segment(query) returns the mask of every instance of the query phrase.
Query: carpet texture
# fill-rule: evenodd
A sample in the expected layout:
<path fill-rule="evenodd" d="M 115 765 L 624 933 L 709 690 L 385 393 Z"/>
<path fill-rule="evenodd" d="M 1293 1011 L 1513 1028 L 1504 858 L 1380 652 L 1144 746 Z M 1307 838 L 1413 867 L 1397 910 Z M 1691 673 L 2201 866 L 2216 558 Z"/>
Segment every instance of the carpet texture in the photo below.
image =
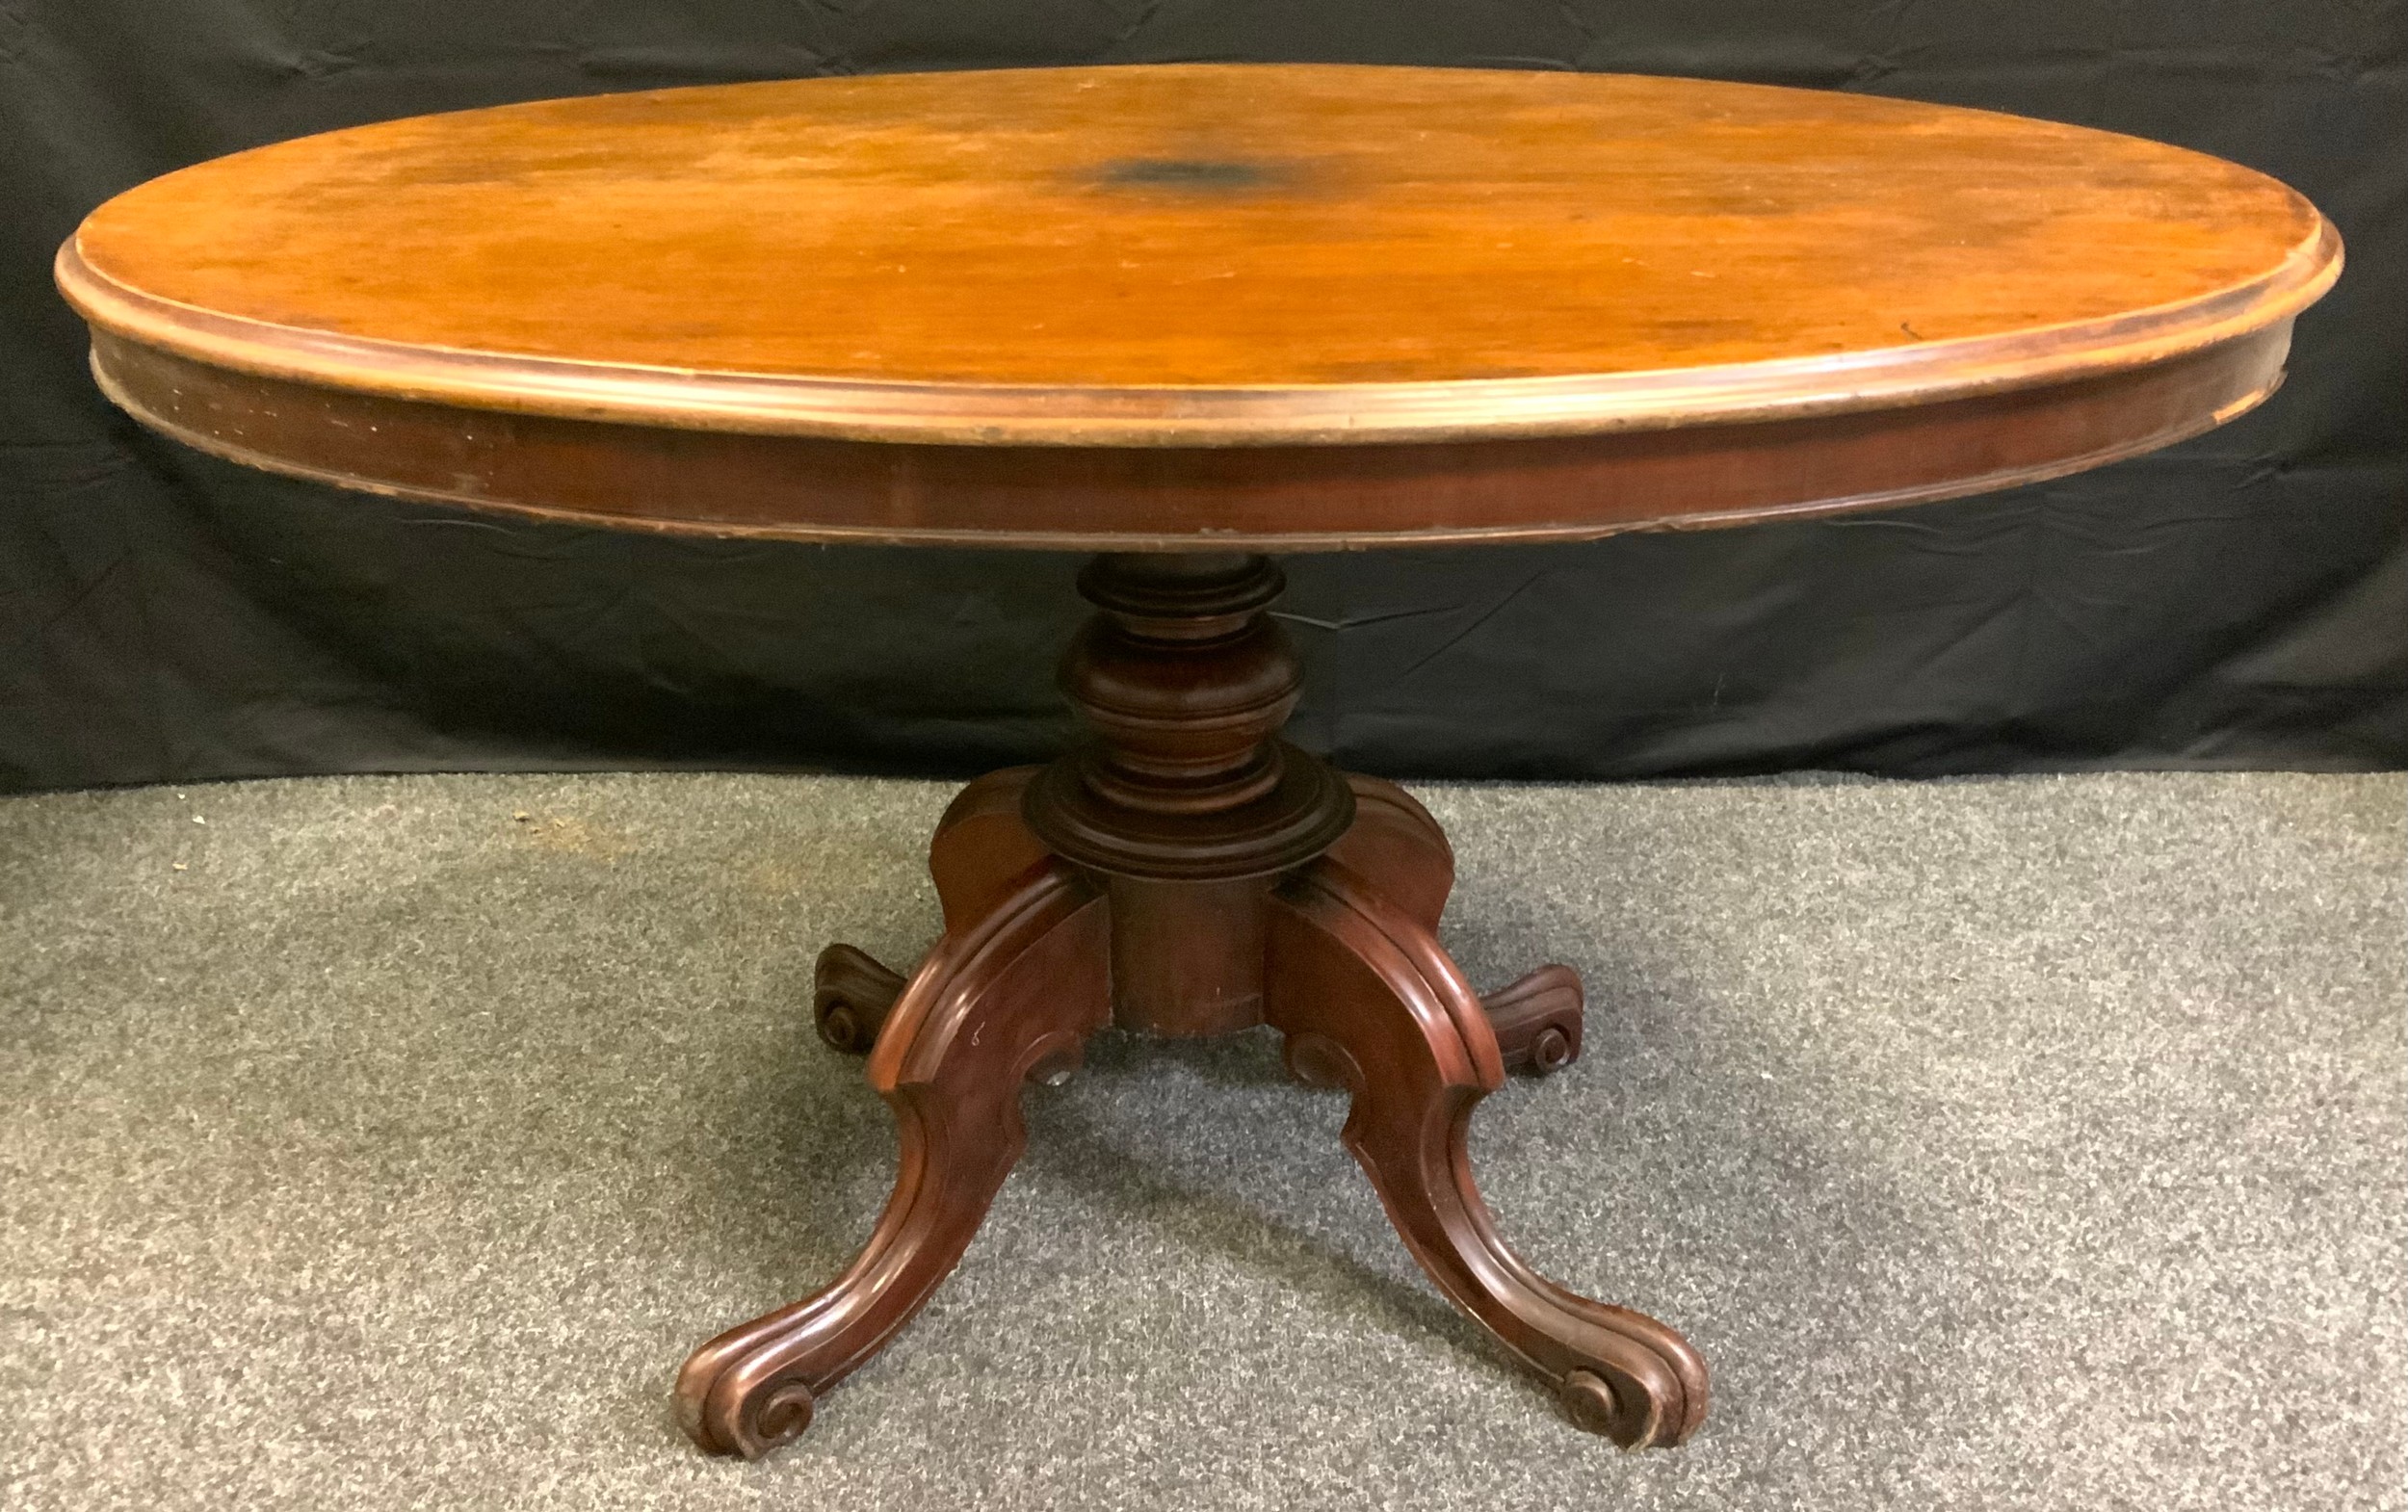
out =
<path fill-rule="evenodd" d="M 1850 781 L 1422 789 L 1460 853 L 1446 939 L 1481 985 L 1560 958 L 1591 984 L 1586 1056 L 1553 1080 L 1512 1082 L 1475 1116 L 1474 1157 L 1505 1235 L 1551 1277 L 1683 1327 L 1714 1367 L 1714 1409 L 1689 1447 L 1632 1456 L 1579 1432 L 1419 1278 L 1336 1136 L 1344 1100 L 1287 1083 L 1269 1032 L 1191 1045 L 1103 1036 L 1072 1084 L 1028 1094 L 1031 1150 L 958 1272 L 889 1350 L 826 1397 L 806 1438 L 760 1466 L 699 1457 L 669 1422 L 668 1379 L 694 1343 L 830 1277 L 868 1232 L 893 1172 L 889 1114 L 808 1024 L 810 961 L 833 938 L 907 965 L 935 928 L 921 851 L 947 787 L 844 779 L 675 775 L 301 780 L 0 799 L 0 1504 L 12 1508 L 2400 1508 L 2408 1387 L 2402 777 L 2164 774 L 1889 784 Z"/>

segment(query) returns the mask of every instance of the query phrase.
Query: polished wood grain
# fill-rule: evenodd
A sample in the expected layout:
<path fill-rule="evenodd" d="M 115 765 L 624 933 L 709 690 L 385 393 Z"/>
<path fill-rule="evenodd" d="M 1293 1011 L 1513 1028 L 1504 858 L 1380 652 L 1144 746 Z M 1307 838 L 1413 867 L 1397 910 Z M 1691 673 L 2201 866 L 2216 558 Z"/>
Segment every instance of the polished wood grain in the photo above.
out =
<path fill-rule="evenodd" d="M 99 208 L 69 244 L 74 291 L 134 334 L 248 370 L 528 410 L 905 440 L 1162 442 L 1557 429 L 1882 402 L 2125 365 L 2294 311 L 2331 271 L 2330 229 L 2298 195 L 2240 167 L 2147 141 L 1999 115 L 1855 95 L 1654 77 L 1373 67 L 1167 65 L 835 78 L 602 96 L 395 121 L 268 146 L 159 178 Z"/>
<path fill-rule="evenodd" d="M 1577 973 L 1562 964 L 1548 964 L 1481 998 L 1507 1068 L 1546 1076 L 1579 1058 L 1584 1024 L 1584 993 Z"/>
<path fill-rule="evenodd" d="M 395 491 L 564 512 L 642 515 L 632 495 L 536 485 L 497 463 L 438 477 L 368 447 L 344 463 L 325 433 L 380 434 L 372 401 L 408 406 L 406 429 L 449 411 L 467 451 L 510 438 L 508 417 L 580 422 L 579 444 L 658 462 L 662 429 L 716 472 L 758 467 L 782 449 L 729 444 L 741 466 L 697 434 L 871 441 L 941 449 L 1318 447 L 1625 432 L 1889 411 L 2104 378 L 2257 338 L 2255 372 L 2339 270 L 2338 238 L 2297 194 L 2238 165 L 2127 137 L 2000 115 L 1861 96 L 1651 77 L 1317 65 L 1196 65 L 824 79 L 603 96 L 395 121 L 261 148 L 164 176 L 100 206 L 60 252 L 60 284 L 100 334 L 95 363 L 115 397 L 186 439 L 252 461 Z M 673 527 L 920 538 L 915 497 L 890 480 L 877 508 L 833 511 L 807 490 L 724 523 L 671 508 Z M 1072 534 L 998 489 L 954 503 L 939 529 L 1060 544 Z M 2114 428 L 2113 444 L 2032 446 L 2021 471 L 2094 463 L 2233 412 L 2227 392 L 2174 424 Z M 1929 495 L 1839 477 L 1816 499 L 1720 498 L 1696 513 Z M 1347 527 L 1348 539 L 1481 528 L 1406 514 Z M 182 399 L 196 369 L 222 375 L 207 401 Z M 249 380 L 283 380 L 265 407 L 240 398 Z M 1959 461 L 1961 474 L 1996 483 L 2009 471 Z M 1221 527 L 1184 520 L 1163 541 Z"/>
<path fill-rule="evenodd" d="M 1910 504 L 2030 482 L 2146 453 L 2246 412 L 2280 385 L 2290 331 L 2280 325 L 2178 358 L 2088 378 L 1890 409 L 1595 434 L 1365 444 L 1150 448 L 922 445 L 718 432 L 470 409 L 257 378 L 97 336 L 95 369 L 106 391 L 149 427 L 234 461 L 349 487 L 545 519 L 682 534 L 850 542 L 1198 551 L 1318 549 L 1595 538 L 1634 530 L 1708 527 Z"/>
<path fill-rule="evenodd" d="M 894 1192 L 869 1244 L 847 1271 L 822 1292 L 723 1334 L 689 1358 L 674 1393 L 681 1423 L 701 1447 L 754 1457 L 808 1426 L 818 1396 L 878 1350 L 951 1273 L 1027 1142 L 1018 1098 L 1024 1080 L 1057 1081 L 1078 1062 L 1086 1038 L 1109 1014 L 1101 902 L 1068 867 L 1058 865 L 1027 875 L 967 932 L 949 935 L 902 994 L 870 1057 L 869 1078 L 896 1113 L 902 1151 Z"/>
<path fill-rule="evenodd" d="M 689 1359 L 675 1388 L 680 1421 L 701 1448 L 756 1457 L 805 1430 L 824 1394 L 892 1337 L 955 1264 L 1026 1140 L 1017 1104 L 1025 1082 L 1059 1082 L 1075 1070 L 1084 1037 L 1107 1021 L 1139 1032 L 1183 1036 L 1276 1027 L 1296 1080 L 1350 1094 L 1344 1134 L 1410 1251 L 1439 1289 L 1553 1390 L 1572 1421 L 1630 1447 L 1677 1445 L 1697 1428 L 1708 1406 L 1707 1366 L 1682 1336 L 1650 1316 L 1579 1296 L 1538 1276 L 1499 1235 L 1469 1169 L 1469 1117 L 1510 1068 L 1550 1073 L 1578 1056 L 1584 1003 L 1578 975 L 1551 964 L 1481 999 L 1435 936 L 1453 875 L 1453 850 L 1427 811 L 1393 783 L 1338 772 L 1275 739 L 1295 698 L 1295 661 L 1268 613 L 1281 583 L 1263 556 L 1131 554 L 1098 559 L 1080 583 L 1100 613 L 1064 661 L 1064 681 L 1089 730 L 1086 743 L 1049 766 L 993 772 L 963 790 L 938 826 L 929 862 L 946 918 L 944 935 L 908 978 L 842 944 L 822 952 L 815 1004 L 823 1035 L 836 1049 L 869 1053 L 869 1080 L 896 1110 L 903 1150 L 894 1195 L 857 1261 L 823 1290 L 720 1335 Z"/>
<path fill-rule="evenodd" d="M 1706 1365 L 1673 1329 L 1547 1282 L 1503 1241 L 1470 1173 L 1468 1120 L 1510 1067 L 1547 1073 L 1578 1056 L 1584 1003 L 1578 976 L 1548 965 L 1481 999 L 1437 942 L 1453 859 L 1439 826 L 1394 785 L 1343 774 L 1277 738 L 1299 691 L 1298 663 L 1268 612 L 1282 584 L 1269 551 L 1574 537 L 1902 504 L 2047 478 L 2156 448 L 2240 414 L 2280 384 L 2293 317 L 2338 275 L 2338 238 L 2295 193 L 2232 163 L 2097 131 L 1900 101 L 1658 78 L 1351 67 L 1184 65 L 819 80 L 610 96 L 398 121 L 260 149 L 166 176 L 101 206 L 59 253 L 59 284 L 90 323 L 100 386 L 144 424 L 224 457 L 346 486 L 624 528 L 720 535 L 1096 548 L 1080 587 L 1099 610 L 1061 667 L 1089 737 L 1054 764 L 982 777 L 949 809 L 929 852 L 945 933 L 908 978 L 843 945 L 821 955 L 812 1010 L 830 1046 L 860 1053 L 901 1133 L 895 1193 L 856 1263 L 821 1292 L 720 1335 L 690 1359 L 675 1390 L 681 1422 L 703 1448 L 754 1456 L 804 1430 L 821 1396 L 900 1330 L 961 1257 L 1025 1142 L 1021 1086 L 1067 1077 L 1095 1029 L 1192 1035 L 1274 1027 L 1296 1077 L 1350 1095 L 1345 1136 L 1411 1252 L 1440 1290 L 1553 1389 L 1572 1421 L 1630 1447 L 1679 1444 L 1707 1411 Z"/>
<path fill-rule="evenodd" d="M 1476 995 L 1433 937 L 1434 921 L 1416 919 L 1385 898 L 1381 885 L 1331 857 L 1301 873 L 1278 893 L 1269 921 L 1269 1021 L 1286 1036 L 1286 1060 L 1298 1081 L 1349 1092 L 1352 1106 L 1342 1137 L 1371 1179 L 1401 1238 L 1434 1285 L 1555 1389 L 1572 1421 L 1630 1447 L 1677 1446 L 1697 1429 L 1709 1404 L 1709 1374 L 1703 1359 L 1679 1334 L 1650 1316 L 1575 1294 L 1535 1273 L 1502 1238 L 1472 1176 L 1468 1148 L 1469 1118 L 1479 1100 L 1503 1084 L 1505 1066 L 1493 1029 Z"/>

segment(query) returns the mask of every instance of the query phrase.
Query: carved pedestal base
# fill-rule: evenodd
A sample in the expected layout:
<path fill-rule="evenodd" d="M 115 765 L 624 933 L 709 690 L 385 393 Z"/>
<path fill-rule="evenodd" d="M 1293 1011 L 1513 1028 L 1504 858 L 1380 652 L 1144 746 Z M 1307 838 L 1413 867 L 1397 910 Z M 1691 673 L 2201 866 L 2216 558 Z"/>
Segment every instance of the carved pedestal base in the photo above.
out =
<path fill-rule="evenodd" d="M 1472 1109 L 1513 1067 L 1547 1073 L 1579 1056 L 1583 996 L 1575 973 L 1547 965 L 1482 1000 L 1434 937 L 1453 866 L 1443 833 L 1417 802 L 1388 782 L 1345 776 L 1272 738 L 1296 700 L 1296 663 L 1265 609 L 1279 590 L 1278 573 L 1263 558 L 1102 558 L 1081 584 L 1102 611 L 1064 662 L 1064 685 L 1098 738 L 1050 768 L 997 771 L 966 788 L 940 822 L 929 860 L 944 914 L 944 936 L 907 979 L 848 946 L 830 946 L 820 959 L 815 1005 L 822 1036 L 836 1049 L 868 1053 L 868 1080 L 896 1110 L 903 1151 L 895 1191 L 860 1258 L 823 1291 L 720 1336 L 689 1359 L 676 1384 L 680 1422 L 703 1448 L 755 1457 L 807 1427 L 816 1398 L 887 1342 L 954 1267 L 1025 1144 L 1019 1087 L 1075 1070 L 1086 1035 L 1108 1023 L 1168 1035 L 1227 1032 L 1268 1023 L 1282 1032 L 1293 1075 L 1352 1097 L 1344 1135 L 1414 1257 L 1447 1296 L 1555 1389 L 1574 1421 L 1630 1447 L 1679 1444 L 1703 1419 L 1708 1393 L 1705 1364 L 1682 1338 L 1654 1319 L 1564 1291 L 1531 1270 L 1500 1238 L 1471 1176 L 1465 1139 Z"/>

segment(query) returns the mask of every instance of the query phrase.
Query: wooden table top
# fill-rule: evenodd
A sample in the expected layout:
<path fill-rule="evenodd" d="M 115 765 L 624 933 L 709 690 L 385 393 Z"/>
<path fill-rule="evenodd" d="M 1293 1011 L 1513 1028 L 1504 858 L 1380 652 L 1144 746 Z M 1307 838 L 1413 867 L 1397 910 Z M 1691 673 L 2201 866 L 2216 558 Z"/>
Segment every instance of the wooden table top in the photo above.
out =
<path fill-rule="evenodd" d="M 598 96 L 400 120 L 261 147 L 166 175 L 101 205 L 60 251 L 60 286 L 94 327 L 96 368 L 115 398 L 162 430 L 241 459 L 378 489 L 684 530 L 903 539 L 995 534 L 1180 545 L 1190 534 L 1338 541 L 1569 534 L 1960 492 L 2138 451 L 2238 412 L 2274 386 L 2291 317 L 2329 287 L 2341 261 L 2333 228 L 2295 192 L 2240 166 L 2152 142 L 2021 117 L 1863 96 L 1653 77 L 1354 66 L 1195 65 L 848 77 Z M 1662 452 L 1665 431 L 1792 441 L 1884 415 L 1910 429 L 2012 394 L 2065 402 L 2183 370 L 2196 381 L 2123 430 L 2058 416 L 2079 432 L 1949 479 L 1831 474 L 1810 498 L 1700 485 L 1644 520 L 1620 504 L 1409 508 L 1358 477 L 1353 514 L 1206 505 L 1201 475 L 1350 477 L 1517 467 Z M 361 442 L 382 415 L 423 446 L 465 428 L 469 452 L 667 447 L 736 468 L 884 473 L 885 506 L 773 499 L 764 483 L 721 511 L 500 476 L 528 459 L 413 469 Z M 864 444 L 903 449 L 933 473 L 1188 488 L 1187 510 L 1049 512 L 984 482 L 954 503 L 943 479 L 898 498 L 900 456 L 859 456 Z M 962 449 L 1011 452 L 1015 463 L 951 458 Z"/>

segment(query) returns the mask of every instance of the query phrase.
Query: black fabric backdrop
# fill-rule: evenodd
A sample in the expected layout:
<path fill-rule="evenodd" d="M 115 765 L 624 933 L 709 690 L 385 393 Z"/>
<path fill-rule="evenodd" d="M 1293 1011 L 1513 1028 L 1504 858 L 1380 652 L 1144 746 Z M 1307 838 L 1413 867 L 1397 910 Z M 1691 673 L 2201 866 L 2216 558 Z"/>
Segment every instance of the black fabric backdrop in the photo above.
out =
<path fill-rule="evenodd" d="M 1296 736 L 1360 769 L 1400 775 L 1619 777 L 1827 767 L 1903 774 L 2090 766 L 2366 767 L 2408 763 L 2408 28 L 2395 0 L 585 0 L 477 5 L 394 0 L 0 0 L 0 785 L 23 789 L 331 770 L 696 765 L 966 772 L 1048 752 L 1066 733 L 1050 664 L 1081 612 L 1065 556 L 671 541 L 503 521 L 250 475 L 145 434 L 103 404 L 83 367 L 83 331 L 47 282 L 54 246 L 101 198 L 168 169 L 272 140 L 414 113 L 608 90 L 829 72 L 1163 60 L 1334 60 L 1686 73 L 1987 106 L 2160 138 L 2245 162 L 2301 187 L 2342 226 L 2351 263 L 2336 292 L 2299 322 L 2290 383 L 2258 414 L 2167 453 L 2037 488 L 1877 515 L 1592 544 L 1291 558 L 1289 612 L 1311 679 Z"/>

